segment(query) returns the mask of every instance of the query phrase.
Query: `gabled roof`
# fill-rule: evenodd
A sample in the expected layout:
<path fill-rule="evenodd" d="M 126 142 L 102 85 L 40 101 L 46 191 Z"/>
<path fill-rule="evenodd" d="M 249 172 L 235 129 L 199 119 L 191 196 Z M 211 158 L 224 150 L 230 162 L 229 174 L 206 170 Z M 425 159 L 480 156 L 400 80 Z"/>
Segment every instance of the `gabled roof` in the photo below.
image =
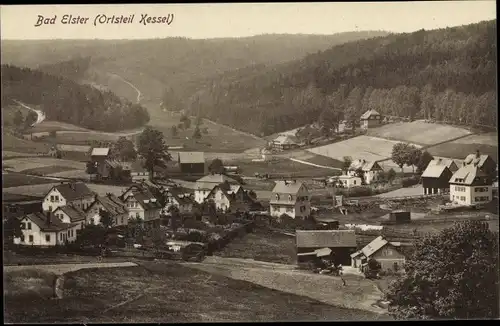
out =
<path fill-rule="evenodd" d="M 376 112 L 378 111 L 373 110 L 369 110 L 365 112 L 360 118 L 360 119 L 364 120 L 369 118 L 369 117 L 373 115 L 377 115 L 380 116 L 380 113 Z"/>
<path fill-rule="evenodd" d="M 440 178 L 446 170 L 450 170 L 449 169 L 446 165 L 442 164 L 429 164 L 425 170 L 422 174 L 421 177 L 430 178 Z"/>
<path fill-rule="evenodd" d="M 108 148 L 93 148 L 91 152 L 91 156 L 108 156 L 110 151 L 110 149 Z"/>
<path fill-rule="evenodd" d="M 387 244 L 390 243 L 381 236 L 379 236 L 372 241 L 367 245 L 361 249 L 361 251 L 365 257 L 369 258 L 371 256 L 381 249 Z"/>
<path fill-rule="evenodd" d="M 168 196 L 170 196 L 176 200 L 179 204 L 183 205 L 187 205 L 192 204 L 194 203 L 193 199 L 189 196 L 187 196 L 178 189 L 173 188 L 169 190 L 168 191 Z"/>
<path fill-rule="evenodd" d="M 202 152 L 179 152 L 178 155 L 178 159 L 181 164 L 200 163 L 205 163 L 204 153 Z"/>
<path fill-rule="evenodd" d="M 447 167 L 454 172 L 457 170 L 458 170 L 458 166 L 454 161 L 453 159 L 441 158 L 435 158 L 429 162 L 428 166 L 433 165 L 443 165 Z"/>
<path fill-rule="evenodd" d="M 221 184 L 227 181 L 230 184 L 239 184 L 237 181 L 223 174 L 210 174 L 201 178 L 196 181 L 197 185 L 199 182 L 200 184 L 205 183 Z"/>
<path fill-rule="evenodd" d="M 91 207 L 95 205 L 96 203 L 100 203 L 103 206 L 104 210 L 105 210 L 111 214 L 111 216 L 115 216 L 127 213 L 128 211 L 125 204 L 121 201 L 114 195 L 112 194 L 108 194 L 110 195 L 102 196 L 98 196 L 95 201 L 91 206 Z"/>
<path fill-rule="evenodd" d="M 296 246 L 300 248 L 322 248 L 326 247 L 330 248 L 335 247 L 357 247 L 355 231 L 353 230 L 296 230 Z"/>
<path fill-rule="evenodd" d="M 75 225 L 73 223 L 64 223 L 54 216 L 52 215 L 50 220 L 51 222 L 47 224 L 47 216 L 39 211 L 35 213 L 30 213 L 30 214 L 18 217 L 20 221 L 27 218 L 34 223 L 44 232 L 55 232 L 65 230 Z"/>
<path fill-rule="evenodd" d="M 66 206 L 61 206 L 54 210 L 54 213 L 60 210 L 66 214 L 70 219 L 71 222 L 76 222 L 84 220 L 86 215 L 84 211 L 80 208 L 73 205 L 64 205 Z"/>
<path fill-rule="evenodd" d="M 460 167 L 453 175 L 449 181 L 450 183 L 466 185 L 472 185 L 476 180 L 476 178 L 484 178 L 488 176 L 483 172 L 478 166 L 471 164 Z"/>
<path fill-rule="evenodd" d="M 125 193 L 129 192 L 129 190 L 132 190 L 132 195 L 137 201 L 145 211 L 162 208 L 156 197 L 152 194 L 150 190 L 143 186 L 139 185 L 132 185 Z M 123 194 L 120 198 L 125 201 L 129 196 L 125 198 Z"/>
<path fill-rule="evenodd" d="M 378 170 L 382 170 L 381 168 L 376 161 L 366 161 L 363 159 L 357 159 L 352 162 L 349 168 L 349 170 L 356 170 L 360 169 L 364 172 L 366 172 L 371 171 L 375 169 Z"/>
<path fill-rule="evenodd" d="M 292 145 L 297 144 L 296 138 L 290 135 L 280 135 L 272 141 L 275 143 L 281 144 L 283 145 L 287 144 L 288 145 Z"/>
<path fill-rule="evenodd" d="M 489 155 L 484 155 L 486 154 L 481 155 L 475 154 L 470 154 L 463 160 L 464 165 L 476 165 L 480 168 L 482 168 L 484 164 L 488 159 L 489 158 L 491 159 Z"/>
<path fill-rule="evenodd" d="M 290 181 L 275 181 L 275 186 L 272 191 L 273 194 L 287 194 L 296 195 L 304 184 L 302 182 Z"/>
<path fill-rule="evenodd" d="M 235 202 L 233 201 L 237 200 L 236 196 L 235 196 L 238 191 L 239 190 L 243 188 L 239 185 L 230 185 L 230 188 L 228 189 L 223 189 L 225 188 L 221 186 L 223 185 L 218 185 L 214 187 L 209 194 L 209 196 L 216 193 L 217 190 L 220 190 L 224 195 L 230 202 Z"/>
<path fill-rule="evenodd" d="M 75 183 L 66 183 L 58 185 L 53 187 L 49 192 L 54 188 L 68 201 L 72 201 L 90 196 L 94 196 L 94 193 L 89 189 L 85 183 L 81 182 Z"/>

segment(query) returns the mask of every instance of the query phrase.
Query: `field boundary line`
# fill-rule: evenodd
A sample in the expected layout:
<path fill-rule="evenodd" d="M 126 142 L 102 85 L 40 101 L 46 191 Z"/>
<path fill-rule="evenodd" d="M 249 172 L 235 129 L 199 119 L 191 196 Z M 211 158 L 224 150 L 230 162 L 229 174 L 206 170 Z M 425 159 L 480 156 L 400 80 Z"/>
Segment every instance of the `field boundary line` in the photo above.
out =
<path fill-rule="evenodd" d="M 340 168 L 329 167 L 312 163 L 298 159 L 292 158 L 290 157 L 289 159 L 292 161 L 299 163 L 308 165 L 321 168 L 333 170 L 338 171 L 342 171 L 342 169 Z"/>

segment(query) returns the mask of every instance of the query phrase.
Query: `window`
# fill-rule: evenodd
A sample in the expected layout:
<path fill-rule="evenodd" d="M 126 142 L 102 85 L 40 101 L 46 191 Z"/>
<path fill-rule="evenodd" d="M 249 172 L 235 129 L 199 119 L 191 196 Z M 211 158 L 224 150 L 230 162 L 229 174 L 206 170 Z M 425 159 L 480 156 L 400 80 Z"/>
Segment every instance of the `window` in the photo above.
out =
<path fill-rule="evenodd" d="M 31 222 L 28 222 L 27 225 L 27 229 L 30 230 L 32 229 L 32 225 Z"/>
<path fill-rule="evenodd" d="M 29 235 L 29 241 L 30 243 L 34 242 L 34 240 L 33 235 Z"/>
<path fill-rule="evenodd" d="M 25 240 L 25 239 L 24 235 L 21 235 L 20 238 L 21 242 L 24 242 Z"/>
<path fill-rule="evenodd" d="M 293 198 L 292 195 L 289 195 L 288 198 L 289 201 L 292 201 Z"/>
<path fill-rule="evenodd" d="M 353 184 L 356 185 L 356 180 L 353 180 Z"/>
<path fill-rule="evenodd" d="M 53 202 L 54 202 L 55 198 L 55 196 L 51 195 L 50 197 L 50 201 Z"/>
<path fill-rule="evenodd" d="M 280 200 L 280 198 L 279 194 L 276 194 L 275 198 L 276 196 L 276 200 Z"/>
<path fill-rule="evenodd" d="M 49 211 L 52 211 L 52 209 L 53 211 L 52 206 L 47 207 L 49 208 Z"/>
<path fill-rule="evenodd" d="M 53 197 L 55 197 L 55 201 L 59 201 L 59 196 L 57 195 L 55 196 Z"/>
<path fill-rule="evenodd" d="M 50 242 L 51 238 L 49 234 L 48 234 L 46 235 L 45 236 L 45 240 L 46 242 Z"/>
<path fill-rule="evenodd" d="M 466 199 L 466 197 L 465 196 L 461 196 L 460 199 L 460 200 L 465 201 Z"/>
<path fill-rule="evenodd" d="M 136 218 L 140 218 L 140 215 L 137 211 L 136 216 Z"/>
<path fill-rule="evenodd" d="M 63 235 L 64 234 L 60 233 L 60 238 L 61 242 L 63 239 Z"/>
<path fill-rule="evenodd" d="M 20 224 L 20 226 L 21 230 L 26 229 L 26 225 L 24 222 Z"/>
<path fill-rule="evenodd" d="M 121 224 L 124 224 L 124 219 L 125 218 L 121 217 Z"/>

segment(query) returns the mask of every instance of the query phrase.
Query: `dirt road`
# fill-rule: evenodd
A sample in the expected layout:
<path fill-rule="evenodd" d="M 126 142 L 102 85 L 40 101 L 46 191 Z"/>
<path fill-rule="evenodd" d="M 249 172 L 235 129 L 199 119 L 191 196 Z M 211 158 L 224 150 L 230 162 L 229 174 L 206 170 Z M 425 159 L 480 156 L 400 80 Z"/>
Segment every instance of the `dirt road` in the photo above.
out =
<path fill-rule="evenodd" d="M 314 274 L 306 271 L 296 270 L 294 265 L 289 265 L 255 261 L 246 259 L 232 258 L 225 258 L 213 256 L 207 258 L 201 263 L 185 263 L 184 265 L 215 274 L 221 275 L 235 279 L 247 281 L 276 290 L 308 297 L 332 305 L 341 307 L 365 310 L 382 314 L 387 312 L 374 304 L 381 299 L 383 294 L 374 283 L 361 277 L 353 275 L 344 275 L 347 285 L 343 286 L 342 280 L 338 277 Z"/>
<path fill-rule="evenodd" d="M 11 266 L 4 266 L 4 273 L 5 273 L 23 270 L 31 270 L 33 269 L 42 270 L 53 273 L 57 275 L 61 275 L 69 272 L 76 271 L 81 269 L 100 268 L 109 268 L 126 267 L 130 267 L 137 266 L 137 264 L 130 262 L 119 262 L 117 263 L 79 263 L 40 265 L 33 265 Z"/>

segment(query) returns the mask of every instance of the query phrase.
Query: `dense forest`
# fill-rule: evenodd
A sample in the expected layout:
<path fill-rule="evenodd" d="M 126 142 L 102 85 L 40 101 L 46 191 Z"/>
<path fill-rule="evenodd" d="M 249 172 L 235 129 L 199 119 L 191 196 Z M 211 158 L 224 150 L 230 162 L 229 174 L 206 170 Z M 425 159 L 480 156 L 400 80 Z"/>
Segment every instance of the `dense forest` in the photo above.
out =
<path fill-rule="evenodd" d="M 36 69 L 49 74 L 66 78 L 71 79 L 77 81 L 81 80 L 86 74 L 90 66 L 91 61 L 91 57 L 77 57 L 72 59 L 52 64 L 41 65 Z"/>
<path fill-rule="evenodd" d="M 2 92 L 1 96 L 2 106 L 9 104 L 13 100 L 18 100 L 28 104 L 39 105 L 46 115 L 47 119 L 70 123 L 95 130 L 114 131 L 139 127 L 149 122 L 149 115 L 146 109 L 140 105 L 125 101 L 110 92 L 102 92 L 90 86 L 79 84 L 75 81 L 58 76 L 51 75 L 40 71 L 27 68 L 21 68 L 9 65 L 1 65 L 2 83 Z"/>
<path fill-rule="evenodd" d="M 470 25 L 429 31 L 421 30 L 413 33 L 395 34 L 342 44 L 295 61 L 269 67 L 258 66 L 246 70 L 244 74 L 230 72 L 208 82 L 192 96 L 187 106 L 191 112 L 243 130 L 266 135 L 297 127 L 320 120 L 329 121 L 342 119 L 355 120 L 367 109 L 374 109 L 385 115 L 430 119 L 464 125 L 495 125 L 497 120 L 496 85 L 496 20 Z"/>

